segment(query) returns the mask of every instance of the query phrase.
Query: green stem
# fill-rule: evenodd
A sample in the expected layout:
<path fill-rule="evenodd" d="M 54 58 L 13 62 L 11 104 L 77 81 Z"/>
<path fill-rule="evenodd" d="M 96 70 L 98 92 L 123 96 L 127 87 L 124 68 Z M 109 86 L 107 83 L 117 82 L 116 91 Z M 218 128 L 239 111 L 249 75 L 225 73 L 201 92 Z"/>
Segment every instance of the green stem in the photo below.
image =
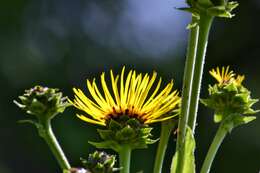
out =
<path fill-rule="evenodd" d="M 201 171 L 201 173 L 209 173 L 212 163 L 219 148 L 223 140 L 228 132 L 228 129 L 224 126 L 226 125 L 225 122 L 222 122 L 221 125 L 220 125 L 215 137 L 214 138 L 212 143 L 209 149 L 204 162 Z"/>
<path fill-rule="evenodd" d="M 68 162 L 66 157 L 61 148 L 52 130 L 52 129 L 50 121 L 48 121 L 44 123 L 44 125 L 43 129 L 40 130 L 43 130 L 39 132 L 44 139 L 48 145 L 52 152 L 59 164 L 62 169 L 63 170 L 67 170 L 71 168 L 69 162 Z"/>
<path fill-rule="evenodd" d="M 211 26 L 213 19 L 213 17 L 206 14 L 201 14 L 199 24 L 199 31 L 198 46 L 196 58 L 194 73 L 192 88 L 189 115 L 188 126 L 190 126 L 193 132 L 194 133 L 196 125 L 196 121 L 198 106 L 200 93 L 203 70 L 205 59 L 206 52 L 208 40 L 208 38 Z"/>
<path fill-rule="evenodd" d="M 197 49 L 198 35 L 198 26 L 196 26 L 190 29 L 189 41 L 187 51 L 186 60 L 185 65 L 183 82 L 182 97 L 181 112 L 179 120 L 178 133 L 177 143 L 176 147 L 176 151 L 180 151 L 180 157 L 178 157 L 178 161 L 177 170 L 182 170 L 183 168 L 183 158 L 184 150 L 183 153 L 181 149 L 184 144 L 185 135 L 189 116 L 189 108 L 191 97 L 191 92 L 193 77 L 194 66 L 195 62 L 195 58 Z M 192 23 L 193 23 L 197 20 L 193 15 L 192 19 Z"/>
<path fill-rule="evenodd" d="M 155 161 L 153 173 L 161 173 L 162 171 L 163 163 L 165 155 L 165 154 L 167 147 L 170 135 L 175 125 L 174 122 L 174 120 L 167 120 L 169 121 L 162 122 L 161 125 L 161 133 L 159 143 L 157 148 L 157 152 Z"/>
<path fill-rule="evenodd" d="M 130 168 L 131 152 L 131 147 L 127 145 L 122 145 L 120 151 L 119 151 L 120 167 L 121 168 L 120 173 L 130 173 Z"/>

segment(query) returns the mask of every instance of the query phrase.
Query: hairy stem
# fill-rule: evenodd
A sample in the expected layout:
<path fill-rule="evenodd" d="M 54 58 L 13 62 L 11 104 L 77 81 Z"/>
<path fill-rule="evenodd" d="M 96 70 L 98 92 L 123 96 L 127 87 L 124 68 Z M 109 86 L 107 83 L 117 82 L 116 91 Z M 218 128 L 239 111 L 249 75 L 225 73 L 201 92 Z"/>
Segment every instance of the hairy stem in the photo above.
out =
<path fill-rule="evenodd" d="M 188 126 L 190 126 L 193 132 L 194 133 L 196 125 L 197 113 L 199 100 L 200 94 L 201 84 L 205 59 L 207 46 L 209 33 L 213 19 L 214 18 L 203 13 L 200 17 L 199 28 L 199 32 L 198 45 L 196 59 L 195 64 L 194 75 L 193 79 L 191 96 L 189 114 Z"/>
<path fill-rule="evenodd" d="M 180 157 L 178 157 L 178 161 L 177 170 L 181 173 L 180 171 L 183 169 L 183 157 L 184 151 L 181 149 L 184 144 L 185 135 L 189 116 L 189 109 L 191 97 L 192 83 L 193 79 L 193 75 L 195 60 L 196 53 L 197 49 L 198 35 L 198 26 L 196 26 L 190 29 L 189 40 L 187 51 L 186 60 L 185 65 L 183 82 L 182 97 L 181 112 L 179 120 L 178 133 L 177 143 L 176 147 L 176 151 L 180 151 Z M 194 17 L 192 17 L 192 23 L 198 20 Z"/>

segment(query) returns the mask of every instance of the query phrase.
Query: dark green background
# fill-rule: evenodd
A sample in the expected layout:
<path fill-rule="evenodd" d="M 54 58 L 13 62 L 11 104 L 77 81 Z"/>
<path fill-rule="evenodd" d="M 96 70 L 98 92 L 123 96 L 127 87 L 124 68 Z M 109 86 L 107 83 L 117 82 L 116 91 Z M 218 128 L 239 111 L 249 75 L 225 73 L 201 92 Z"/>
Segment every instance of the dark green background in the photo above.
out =
<path fill-rule="evenodd" d="M 26 89 L 38 84 L 59 88 L 71 98 L 73 94 L 71 88 L 75 86 L 84 88 L 86 78 L 98 77 L 101 72 L 113 68 L 117 73 L 125 64 L 127 69 L 134 68 L 141 72 L 156 70 L 165 79 L 165 83 L 174 78 L 176 88 L 180 89 L 183 71 L 187 37 L 187 32 L 185 28 L 189 20 L 189 14 L 176 10 L 172 7 L 181 7 L 179 1 L 167 1 L 169 6 L 159 6 L 155 8 L 147 1 L 140 2 L 142 14 L 155 14 L 159 19 L 151 17 L 144 21 L 137 19 L 142 27 L 137 28 L 128 21 L 119 21 L 121 14 L 129 7 L 125 1 L 111 0 L 56 0 L 0 0 L 0 7 L 0 107 L 0 173 L 49 173 L 60 172 L 58 165 L 42 139 L 38 137 L 35 128 L 30 125 L 15 123 L 19 120 L 25 119 L 27 115 L 16 107 L 12 101 Z M 246 75 L 245 85 L 251 90 L 254 98 L 260 98 L 260 84 L 259 80 L 260 68 L 260 35 L 259 31 L 260 7 L 259 0 L 249 0 L 240 2 L 240 6 L 236 11 L 237 16 L 230 20 L 224 19 L 216 19 L 211 32 L 206 61 L 202 92 L 202 97 L 207 96 L 207 86 L 214 81 L 209 75 L 207 71 L 214 66 L 230 65 L 235 71 Z M 257 173 L 260 169 L 260 118 L 244 127 L 235 129 L 225 140 L 218 153 L 212 168 L 212 173 Z M 95 132 L 96 127 L 81 121 L 74 116 L 75 112 L 74 108 L 68 108 L 62 116 L 58 116 L 53 122 L 54 130 L 62 146 L 72 165 L 79 166 L 79 157 L 86 157 L 93 147 L 88 144 L 88 140 L 96 141 L 98 137 Z M 198 116 L 198 125 L 196 133 L 197 143 L 196 155 L 197 159 L 197 167 L 199 168 L 216 130 L 217 125 L 212 122 L 212 112 L 201 105 Z M 145 173 L 151 173 L 156 144 L 151 146 L 146 150 L 137 150 L 133 152 L 132 163 L 132 173 L 143 169 Z M 175 147 L 173 136 L 167 154 L 166 164 L 169 165 Z M 101 17 L 89 12 L 93 4 L 104 13 Z M 164 19 L 165 15 L 160 15 L 165 10 L 172 11 L 173 22 L 168 23 L 170 18 Z M 158 27 L 152 22 L 165 20 L 165 24 Z M 154 136 L 158 137 L 159 128 L 155 127 Z M 119 24 L 124 27 L 119 30 L 115 25 Z M 134 38 L 129 31 L 138 33 Z M 162 173 L 168 173 L 168 166 Z M 255 105 L 260 109 L 260 103 Z M 159 3 L 159 0 L 152 1 Z M 102 22 L 103 17 L 106 21 Z M 174 18 L 177 13 L 178 17 Z"/>

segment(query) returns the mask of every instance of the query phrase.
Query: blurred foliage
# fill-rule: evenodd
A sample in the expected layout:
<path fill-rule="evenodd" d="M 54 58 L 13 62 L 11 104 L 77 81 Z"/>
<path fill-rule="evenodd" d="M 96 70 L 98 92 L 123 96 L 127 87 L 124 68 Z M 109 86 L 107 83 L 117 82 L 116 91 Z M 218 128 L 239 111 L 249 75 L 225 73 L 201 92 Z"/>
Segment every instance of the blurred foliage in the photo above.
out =
<path fill-rule="evenodd" d="M 24 113 L 11 102 L 26 89 L 38 84 L 61 89 L 64 95 L 72 96 L 72 87 L 77 86 L 81 88 L 85 87 L 85 79 L 96 77 L 103 71 L 107 71 L 112 67 L 116 73 L 121 69 L 122 65 L 142 71 L 149 71 L 155 70 L 167 81 L 173 78 L 180 89 L 183 71 L 187 37 L 185 27 L 188 23 L 188 14 L 174 10 L 175 0 L 166 5 L 164 1 L 127 1 L 77 0 L 73 1 L 63 0 L 52 1 L 48 0 L 2 0 L 0 7 L 0 75 L 1 87 L 0 98 L 0 173 L 53 173 L 59 171 L 58 165 L 42 139 L 38 137 L 34 127 L 16 124 L 17 120 L 22 119 Z M 245 85 L 251 90 L 254 98 L 260 98 L 260 85 L 259 80 L 260 68 L 259 29 L 260 7 L 259 0 L 241 1 L 234 18 L 230 20 L 218 19 L 214 23 L 209 43 L 203 85 L 202 96 L 206 96 L 209 79 L 208 69 L 216 66 L 229 65 L 236 71 L 246 75 Z M 236 129 L 225 140 L 214 162 L 212 173 L 231 173 L 258 172 L 260 168 L 259 164 L 260 156 L 260 120 L 258 119 L 245 127 Z M 80 157 L 87 157 L 94 148 L 87 142 L 97 140 L 96 127 L 78 120 L 74 115 L 76 111 L 69 107 L 62 116 L 58 116 L 53 122 L 54 130 L 72 164 L 76 166 L 80 165 Z M 201 106 L 199 114 L 199 125 L 196 132 L 197 142 L 197 166 L 201 165 L 217 126 L 212 121 L 212 112 Z M 145 150 L 134 150 L 132 160 L 133 172 L 141 169 L 148 173 L 152 170 L 151 165 L 156 148 L 156 143 Z M 170 165 L 171 157 L 175 148 L 173 136 L 167 154 L 166 165 Z M 155 13 L 158 18 L 147 16 L 142 18 L 134 15 Z M 166 20 L 165 11 L 169 12 L 171 20 Z M 159 136 L 158 127 L 155 125 L 155 137 Z M 133 9 L 140 6 L 141 10 L 134 13 Z M 165 4 L 160 8 L 153 4 Z M 122 13 L 126 18 L 121 19 Z M 135 7 L 132 2 L 138 3 Z M 157 25 L 154 21 L 162 23 Z M 113 154 L 112 150 L 106 152 Z M 182 32 L 175 29 L 180 28 Z M 178 14 L 178 18 L 173 18 Z M 167 168 L 162 172 L 167 172 Z M 260 104 L 255 105 L 259 108 Z"/>

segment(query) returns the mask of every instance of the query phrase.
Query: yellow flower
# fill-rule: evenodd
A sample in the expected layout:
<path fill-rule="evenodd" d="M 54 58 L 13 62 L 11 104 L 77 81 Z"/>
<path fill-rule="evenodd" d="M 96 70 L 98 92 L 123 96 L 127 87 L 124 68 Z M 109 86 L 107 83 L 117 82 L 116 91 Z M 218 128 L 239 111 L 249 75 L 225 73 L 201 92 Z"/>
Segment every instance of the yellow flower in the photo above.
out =
<path fill-rule="evenodd" d="M 225 67 L 222 67 L 222 68 L 221 72 L 219 67 L 215 68 L 217 69 L 212 69 L 209 73 L 218 81 L 220 85 L 231 84 L 229 83 L 235 82 L 233 83 L 240 86 L 244 79 L 245 78 L 244 75 L 239 75 L 235 76 L 237 75 L 231 70 L 229 70 L 229 66 Z"/>
<path fill-rule="evenodd" d="M 162 91 L 158 93 L 161 85 L 162 79 L 160 78 L 152 93 L 151 90 L 158 74 L 154 71 L 152 76 L 140 74 L 137 74 L 135 70 L 130 70 L 125 80 L 124 72 L 125 74 L 125 67 L 122 68 L 121 75 L 114 75 L 112 70 L 110 70 L 111 82 L 111 87 L 112 93 L 109 89 L 106 81 L 104 71 L 101 75 L 101 83 L 103 91 L 102 94 L 97 86 L 95 79 L 92 82 L 87 79 L 87 86 L 90 93 L 93 98 L 93 101 L 85 95 L 82 90 L 74 88 L 73 89 L 75 96 L 74 102 L 70 101 L 75 107 L 85 112 L 87 114 L 76 114 L 79 118 L 87 122 L 105 126 L 109 119 L 117 119 L 119 116 L 126 115 L 131 118 L 135 118 L 141 121 L 142 123 L 147 124 L 167 120 L 177 115 L 170 114 L 176 107 L 177 107 L 181 100 L 176 89 L 173 92 L 173 81 L 166 85 Z"/>

